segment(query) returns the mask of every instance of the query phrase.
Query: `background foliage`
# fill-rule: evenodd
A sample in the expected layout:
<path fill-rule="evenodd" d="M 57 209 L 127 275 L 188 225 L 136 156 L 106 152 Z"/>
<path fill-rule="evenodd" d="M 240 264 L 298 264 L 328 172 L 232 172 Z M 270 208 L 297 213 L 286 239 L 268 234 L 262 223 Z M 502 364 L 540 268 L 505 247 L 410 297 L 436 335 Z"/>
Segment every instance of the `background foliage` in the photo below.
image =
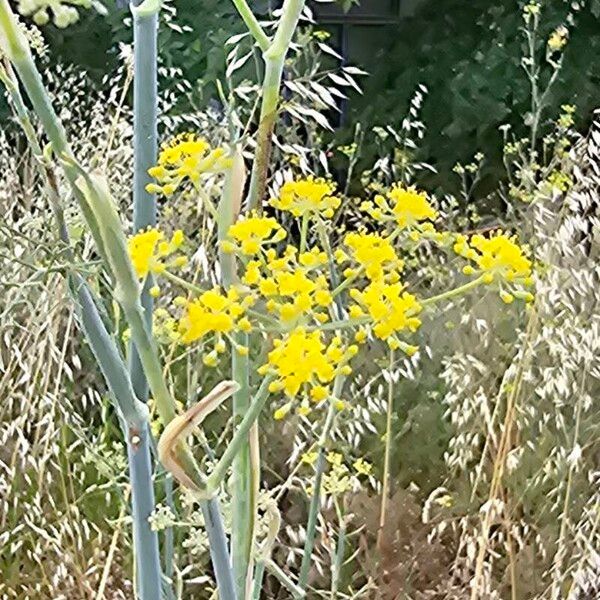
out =
<path fill-rule="evenodd" d="M 404 17 L 397 24 L 377 27 L 376 35 L 363 36 L 363 28 L 357 27 L 349 49 L 350 60 L 355 58 L 371 74 L 363 79 L 364 95 L 353 93 L 345 108 L 345 123 L 335 135 L 338 140 L 347 141 L 352 137 L 354 123 L 361 122 L 368 133 L 375 126 L 390 125 L 398 129 L 409 107 L 409 101 L 420 83 L 430 90 L 423 104 L 422 119 L 428 126 L 417 157 L 435 165 L 439 175 L 427 171 L 428 187 L 457 185 L 450 172 L 457 161 L 467 163 L 478 150 L 485 149 L 486 159 L 479 186 L 486 193 L 503 174 L 500 126 L 509 122 L 518 135 L 526 131 L 529 95 L 520 57 L 523 53 L 522 23 L 516 0 L 465 2 L 458 0 L 424 0 L 412 16 Z M 163 88 L 175 86 L 174 68 L 191 87 L 185 96 L 179 94 L 179 109 L 185 111 L 215 103 L 215 80 L 224 73 L 226 52 L 225 39 L 244 29 L 231 3 L 214 0 L 203 0 L 201 12 L 195 0 L 180 0 L 167 11 L 177 10 L 177 20 L 160 30 L 160 54 L 163 66 Z M 573 12 L 570 3 L 560 0 L 544 2 L 542 32 L 547 37 L 555 27 L 565 24 L 570 34 L 559 79 L 548 97 L 547 115 L 557 114 L 559 106 L 566 102 L 576 105 L 581 127 L 589 125 L 600 83 L 600 1 L 579 3 L 580 9 Z M 82 67 L 97 81 L 118 64 L 118 42 L 129 41 L 130 34 L 128 10 L 113 5 L 107 18 L 90 11 L 81 11 L 81 21 L 65 31 L 50 25 L 44 29 L 54 62 L 73 62 Z M 370 164 L 378 151 L 375 136 L 366 135 L 361 152 L 364 164 Z M 267 4 L 254 2 L 257 12 L 267 13 Z"/>

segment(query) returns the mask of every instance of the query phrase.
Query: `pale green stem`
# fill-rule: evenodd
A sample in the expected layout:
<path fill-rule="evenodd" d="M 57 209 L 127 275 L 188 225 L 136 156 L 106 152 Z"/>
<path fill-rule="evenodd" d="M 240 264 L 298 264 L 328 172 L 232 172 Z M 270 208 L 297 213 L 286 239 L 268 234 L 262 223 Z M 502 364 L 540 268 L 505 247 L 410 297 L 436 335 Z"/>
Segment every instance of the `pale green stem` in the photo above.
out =
<path fill-rule="evenodd" d="M 441 301 L 454 298 L 474 289 L 484 283 L 484 276 L 481 276 L 461 286 L 452 289 L 432 297 L 423 300 L 419 300 L 419 303 L 424 307 L 435 304 Z"/>
<path fill-rule="evenodd" d="M 266 567 L 291 594 L 294 600 L 300 599 L 306 597 L 306 592 L 298 585 L 270 558 L 267 558 L 263 560 Z"/>
<path fill-rule="evenodd" d="M 166 270 L 161 273 L 161 277 L 169 280 L 187 290 L 195 294 L 199 295 L 207 291 L 201 287 L 190 282 Z"/>
<path fill-rule="evenodd" d="M 254 582 L 252 594 L 252 600 L 260 600 L 261 595 L 264 576 L 265 568 L 265 562 L 263 558 L 258 558 L 256 562 L 256 566 L 254 576 Z"/>
<path fill-rule="evenodd" d="M 263 53 L 265 70 L 262 87 L 262 98 L 258 129 L 256 139 L 256 148 L 252 171 L 247 205 L 249 209 L 261 210 L 261 202 L 265 192 L 272 144 L 272 136 L 275 124 L 280 96 L 280 89 L 285 58 L 288 51 L 304 5 L 305 0 L 284 0 L 282 11 L 282 16 L 272 43 Z"/>
<path fill-rule="evenodd" d="M 256 416 L 249 421 L 248 431 L 236 438 L 235 450 L 230 452 L 231 444 L 225 454 L 233 463 L 232 520 L 231 546 L 233 574 L 237 596 L 241 600 L 246 597 L 246 583 L 249 577 L 257 509 L 257 493 L 259 473 L 259 465 L 252 463 L 258 456 Z M 227 232 L 237 217 L 241 202 L 245 177 L 242 152 L 240 148 L 236 146 L 233 156 L 232 166 L 227 174 L 217 216 L 218 229 L 219 255 L 223 286 L 227 289 L 237 281 L 235 256 L 224 252 L 221 248 L 221 244 L 227 237 Z M 234 425 L 239 431 L 250 411 L 250 366 L 248 355 L 244 356 L 232 348 L 232 378 L 240 387 L 233 397 L 233 415 Z M 234 342 L 248 348 L 249 340 L 246 333 L 238 332 L 233 335 Z M 255 453 L 251 452 L 250 439 L 254 439 Z"/>
<path fill-rule="evenodd" d="M 305 590 L 308 582 L 309 571 L 312 560 L 312 553 L 314 546 L 317 522 L 321 504 L 321 491 L 323 474 L 325 469 L 326 462 L 325 453 L 327 443 L 334 420 L 336 410 L 334 404 L 333 399 L 330 399 L 328 410 L 322 432 L 318 442 L 318 455 L 316 463 L 315 477 L 312 488 L 312 495 L 306 529 L 306 536 L 300 570 L 298 580 L 298 584 L 301 589 Z M 338 375 L 335 380 L 333 391 L 333 398 L 337 398 L 341 392 L 343 384 L 343 377 Z"/>
<path fill-rule="evenodd" d="M 235 6 L 247 27 L 250 33 L 255 39 L 262 51 L 266 51 L 270 45 L 271 41 L 266 34 L 247 3 L 246 0 L 232 0 Z"/>
<path fill-rule="evenodd" d="M 339 526 L 338 537 L 334 559 L 332 565 L 332 571 L 331 592 L 330 596 L 331 600 L 337 599 L 342 567 L 343 567 L 345 550 L 346 536 L 346 530 L 347 526 L 346 522 L 346 518 L 339 506 L 337 499 L 335 499 L 336 511 L 339 521 Z"/>
<path fill-rule="evenodd" d="M 381 552 L 387 512 L 390 477 L 391 455 L 392 431 L 393 401 L 394 398 L 393 393 L 394 388 L 393 381 L 392 370 L 394 363 L 394 350 L 390 348 L 388 372 L 388 395 L 387 400 L 386 423 L 385 443 L 382 487 L 380 507 L 379 526 L 377 536 L 377 549 Z"/>
<path fill-rule="evenodd" d="M 301 253 L 305 251 L 306 249 L 308 231 L 309 219 L 309 213 L 307 212 L 302 216 L 301 229 L 300 245 L 299 252 Z"/>
<path fill-rule="evenodd" d="M 269 385 L 273 378 L 267 375 L 263 380 L 240 424 L 236 430 L 232 439 L 226 448 L 221 458 L 216 465 L 207 480 L 207 491 L 210 493 L 216 492 L 226 476 L 229 468 L 240 450 L 247 441 L 247 437 L 250 430 L 258 418 L 262 409 L 269 397 Z"/>

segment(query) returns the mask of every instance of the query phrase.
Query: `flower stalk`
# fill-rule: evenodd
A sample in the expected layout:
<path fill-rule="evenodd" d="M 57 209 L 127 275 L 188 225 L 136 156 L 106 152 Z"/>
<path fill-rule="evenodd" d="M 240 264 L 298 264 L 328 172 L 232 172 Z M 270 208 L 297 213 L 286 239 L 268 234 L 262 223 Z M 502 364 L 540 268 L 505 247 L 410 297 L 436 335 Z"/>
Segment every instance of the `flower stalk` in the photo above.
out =
<path fill-rule="evenodd" d="M 312 495 L 306 529 L 306 535 L 298 581 L 298 585 L 301 590 L 306 590 L 314 545 L 316 533 L 316 527 L 321 504 L 321 490 L 326 461 L 325 453 L 328 440 L 334 420 L 336 410 L 333 399 L 338 397 L 343 387 L 343 377 L 339 376 L 334 380 L 333 394 L 333 398 L 329 400 L 329 406 L 322 432 L 318 442 L 318 456 L 316 460 L 316 464 L 315 475 L 313 483 Z"/>

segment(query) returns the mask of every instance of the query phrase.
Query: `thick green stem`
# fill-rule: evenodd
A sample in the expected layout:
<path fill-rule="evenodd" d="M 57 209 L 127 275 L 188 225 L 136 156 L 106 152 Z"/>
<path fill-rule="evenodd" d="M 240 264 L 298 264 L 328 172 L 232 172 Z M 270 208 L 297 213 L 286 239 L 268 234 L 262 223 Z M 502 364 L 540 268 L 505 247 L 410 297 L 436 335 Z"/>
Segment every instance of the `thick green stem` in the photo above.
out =
<path fill-rule="evenodd" d="M 158 5 L 155 10 L 144 11 L 140 10 L 141 0 L 133 0 L 131 6 L 133 16 L 134 38 L 134 155 L 133 221 L 134 232 L 156 224 L 156 198 L 144 189 L 150 181 L 148 169 L 155 164 L 157 152 L 157 49 Z M 157 534 L 152 540 L 139 537 L 135 540 L 138 588 L 141 600 L 160 599 L 160 587 L 156 587 L 156 575 L 160 579 L 160 562 Z M 132 343 L 129 350 L 129 372 L 134 391 L 139 400 L 146 402 L 148 398 L 148 385 L 136 346 Z M 142 290 L 140 300 L 144 313 L 147 328 L 151 330 L 152 322 L 153 299 L 149 293 L 153 278 L 148 277 Z M 154 506 L 138 507 L 138 515 L 134 509 L 134 519 L 144 520 L 149 528 L 148 517 Z M 140 470 L 151 475 L 153 469 L 149 459 L 144 465 L 140 464 Z M 138 486 L 148 485 L 153 486 L 151 476 L 149 480 L 139 482 Z M 137 471 L 132 471 L 132 484 L 138 475 Z M 136 460 L 135 455 L 129 460 Z"/>
<path fill-rule="evenodd" d="M 141 0 L 133 0 L 131 8 L 133 16 L 134 38 L 134 157 L 133 198 L 133 227 L 135 232 L 156 224 L 156 197 L 146 190 L 146 186 L 152 181 L 147 171 L 156 163 L 157 153 L 157 45 L 158 11 L 140 9 Z M 133 344 L 130 349 L 130 358 L 129 370 L 137 397 L 146 402 L 148 395 L 148 386 L 136 348 Z M 152 278 L 148 276 L 140 297 L 147 325 L 151 327 L 152 320 L 153 300 L 148 291 L 153 284 Z"/>
<path fill-rule="evenodd" d="M 310 566 L 312 561 L 312 552 L 314 547 L 317 522 L 321 504 L 321 491 L 323 475 L 326 464 L 326 459 L 325 455 L 326 447 L 334 420 L 336 410 L 332 399 L 330 399 L 329 406 L 323 429 L 318 442 L 318 454 L 312 492 L 312 497 L 310 505 L 306 531 L 306 536 L 298 581 L 298 585 L 302 590 L 306 590 Z M 334 383 L 333 394 L 333 398 L 337 398 L 342 390 L 343 382 L 343 376 L 338 376 Z"/>
<path fill-rule="evenodd" d="M 256 507 L 256 500 L 254 490 L 254 480 L 252 470 L 248 432 L 242 437 L 233 462 L 232 532 L 231 539 L 232 561 L 237 594 L 239 598 L 245 598 L 245 588 L 250 562 Z M 242 356 L 233 348 L 232 365 L 232 379 L 240 385 L 240 390 L 233 396 L 233 408 L 234 426 L 239 429 L 250 408 L 249 367 L 248 356 Z M 239 334 L 235 340 L 247 347 L 248 342 L 246 334 Z"/>
<path fill-rule="evenodd" d="M 262 199 L 265 192 L 272 145 L 272 138 L 277 114 L 284 61 L 285 56 L 281 55 L 272 59 L 265 58 L 265 72 L 262 89 L 262 101 L 256 140 L 256 147 L 251 176 L 247 206 L 249 210 L 262 210 Z"/>
<path fill-rule="evenodd" d="M 276 120 L 279 101 L 284 62 L 306 0 L 284 0 L 282 11 L 282 16 L 272 43 L 264 52 L 265 71 L 262 87 L 262 100 L 256 142 L 256 148 L 252 171 L 247 205 L 249 209 L 261 210 L 261 202 L 266 190 L 267 176 L 272 144 L 272 136 Z"/>
<path fill-rule="evenodd" d="M 257 507 L 257 473 L 259 466 L 253 463 L 248 434 L 257 418 L 253 418 L 247 431 L 236 437 L 236 445 L 235 452 L 229 452 L 232 446 L 228 447 L 226 453 L 233 461 L 232 520 L 231 548 L 233 571 L 237 596 L 241 599 L 245 598 L 245 589 L 250 567 Z M 233 157 L 232 167 L 227 175 L 218 211 L 218 226 L 219 246 L 227 237 L 227 232 L 239 213 L 245 177 L 243 159 L 240 148 L 236 147 Z M 240 386 L 233 398 L 233 411 L 234 425 L 239 431 L 250 410 L 250 385 L 249 376 L 250 368 L 248 356 L 244 356 L 232 348 L 232 379 Z M 235 257 L 220 250 L 219 254 L 223 286 L 227 289 L 237 281 Z M 247 347 L 249 342 L 248 335 L 240 332 L 235 334 L 235 343 Z"/>

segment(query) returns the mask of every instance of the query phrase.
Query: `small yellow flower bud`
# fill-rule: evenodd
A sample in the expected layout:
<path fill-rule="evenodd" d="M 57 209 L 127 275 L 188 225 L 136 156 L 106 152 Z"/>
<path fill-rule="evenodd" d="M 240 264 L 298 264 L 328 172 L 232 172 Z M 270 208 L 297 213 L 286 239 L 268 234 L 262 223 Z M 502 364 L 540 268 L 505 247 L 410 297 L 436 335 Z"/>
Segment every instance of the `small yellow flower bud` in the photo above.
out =
<path fill-rule="evenodd" d="M 268 388 L 270 393 L 275 393 L 279 392 L 283 388 L 283 384 L 279 381 L 274 381 L 269 384 L 269 388 Z"/>
<path fill-rule="evenodd" d="M 285 418 L 285 417 L 289 412 L 291 408 L 291 403 L 287 403 L 281 407 L 276 410 L 275 410 L 273 415 L 275 420 L 281 420 Z"/>
<path fill-rule="evenodd" d="M 482 279 L 485 284 L 491 284 L 494 280 L 494 276 L 493 274 L 488 272 L 483 275 L 483 279 Z"/>
<path fill-rule="evenodd" d="M 252 326 L 248 318 L 244 317 L 244 318 L 240 319 L 238 323 L 238 329 L 243 332 L 249 332 L 252 330 Z"/>
<path fill-rule="evenodd" d="M 187 257 L 183 256 L 178 256 L 180 257 L 175 258 L 172 263 L 174 267 L 178 268 L 183 267 L 188 263 L 188 261 Z"/>
<path fill-rule="evenodd" d="M 217 365 L 218 361 L 217 355 L 214 351 L 204 356 L 203 361 L 204 365 L 208 366 L 209 367 L 213 367 Z"/>
<path fill-rule="evenodd" d="M 172 196 L 176 189 L 176 186 L 172 184 L 167 184 L 162 187 L 162 191 L 165 196 Z"/>
<path fill-rule="evenodd" d="M 156 298 L 160 295 L 160 287 L 156 285 L 155 285 L 150 288 L 149 293 L 151 297 Z"/>
<path fill-rule="evenodd" d="M 334 402 L 334 408 L 339 411 L 340 411 L 344 410 L 345 406 L 345 404 L 342 400 L 338 399 L 337 398 Z"/>
<path fill-rule="evenodd" d="M 404 351 L 409 357 L 414 355 L 419 349 L 418 346 L 410 345 L 408 345 L 404 348 L 403 349 Z"/>
<path fill-rule="evenodd" d="M 511 294 L 507 292 L 502 291 L 500 294 L 501 299 L 504 303 L 509 304 L 513 302 L 515 297 Z"/>
<path fill-rule="evenodd" d="M 367 339 L 367 335 L 366 331 L 361 329 L 362 330 L 357 331 L 354 337 L 355 341 L 358 343 L 362 343 Z"/>
<path fill-rule="evenodd" d="M 465 275 L 469 276 L 474 274 L 475 270 L 471 265 L 467 265 L 463 267 L 462 271 Z"/>

